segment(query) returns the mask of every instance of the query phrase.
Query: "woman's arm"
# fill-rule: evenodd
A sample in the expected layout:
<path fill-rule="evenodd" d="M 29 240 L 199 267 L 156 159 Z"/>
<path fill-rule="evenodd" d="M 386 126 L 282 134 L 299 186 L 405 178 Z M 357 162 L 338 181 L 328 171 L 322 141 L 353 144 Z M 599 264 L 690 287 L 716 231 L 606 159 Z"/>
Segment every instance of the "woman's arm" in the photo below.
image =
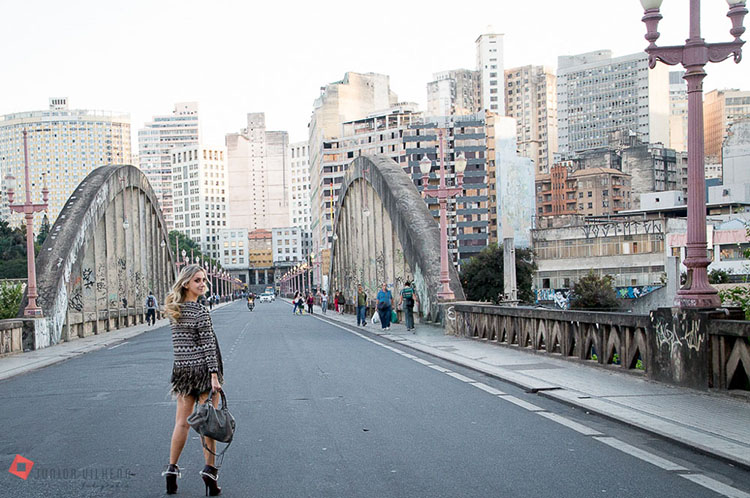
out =
<path fill-rule="evenodd" d="M 218 363 L 216 349 L 216 340 L 212 325 L 211 319 L 208 311 L 204 310 L 198 315 L 196 325 L 198 335 L 197 339 L 198 347 L 202 352 L 210 373 L 218 373 Z"/>

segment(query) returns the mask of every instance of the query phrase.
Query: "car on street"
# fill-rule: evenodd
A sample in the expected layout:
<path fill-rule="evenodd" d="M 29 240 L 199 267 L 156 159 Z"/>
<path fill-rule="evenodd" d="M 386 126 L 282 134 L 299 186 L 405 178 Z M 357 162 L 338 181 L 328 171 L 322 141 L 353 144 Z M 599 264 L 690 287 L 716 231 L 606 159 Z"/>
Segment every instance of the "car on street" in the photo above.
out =
<path fill-rule="evenodd" d="M 260 302 L 263 303 L 269 303 L 274 301 L 274 297 L 272 294 L 262 293 L 260 297 Z"/>

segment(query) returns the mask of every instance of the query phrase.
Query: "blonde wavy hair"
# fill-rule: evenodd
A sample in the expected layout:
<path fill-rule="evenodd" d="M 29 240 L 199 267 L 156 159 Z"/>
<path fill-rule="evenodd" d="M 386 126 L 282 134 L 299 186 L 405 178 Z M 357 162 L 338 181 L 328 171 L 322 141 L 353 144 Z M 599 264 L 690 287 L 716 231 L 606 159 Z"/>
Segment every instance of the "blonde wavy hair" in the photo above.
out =
<path fill-rule="evenodd" d="M 192 264 L 186 266 L 182 269 L 165 300 L 165 313 L 172 322 L 176 322 L 180 317 L 180 304 L 184 302 L 187 292 L 187 285 L 198 272 L 205 272 L 204 268 L 196 264 Z M 206 282 L 208 288 L 210 288 L 210 282 Z"/>

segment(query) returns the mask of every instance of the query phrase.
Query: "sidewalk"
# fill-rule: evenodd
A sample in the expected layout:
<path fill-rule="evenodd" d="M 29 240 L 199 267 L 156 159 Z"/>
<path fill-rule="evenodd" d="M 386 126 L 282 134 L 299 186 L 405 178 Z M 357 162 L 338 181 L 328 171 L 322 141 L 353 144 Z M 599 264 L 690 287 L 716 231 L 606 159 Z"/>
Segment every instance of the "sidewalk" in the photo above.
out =
<path fill-rule="evenodd" d="M 417 324 L 416 334 L 408 333 L 403 323 L 392 325 L 390 331 L 383 331 L 379 324 L 368 323 L 364 330 L 394 342 L 516 385 L 528 391 L 569 404 L 640 429 L 750 469 L 750 402 L 717 393 L 703 392 L 650 381 L 644 377 L 555 358 L 475 340 L 444 335 L 442 328 L 424 324 Z M 324 316 L 317 305 L 314 309 L 316 316 L 356 328 L 356 316 L 328 311 Z"/>
<path fill-rule="evenodd" d="M 141 334 L 151 329 L 154 330 L 169 324 L 168 319 L 164 318 L 156 321 L 154 326 L 143 324 L 116 330 L 98 335 L 94 335 L 59 344 L 39 350 L 12 354 L 4 357 L 0 357 L 0 381 L 60 362 L 71 358 L 114 345 Z M 232 303 L 231 301 L 214 306 L 212 311 Z"/>

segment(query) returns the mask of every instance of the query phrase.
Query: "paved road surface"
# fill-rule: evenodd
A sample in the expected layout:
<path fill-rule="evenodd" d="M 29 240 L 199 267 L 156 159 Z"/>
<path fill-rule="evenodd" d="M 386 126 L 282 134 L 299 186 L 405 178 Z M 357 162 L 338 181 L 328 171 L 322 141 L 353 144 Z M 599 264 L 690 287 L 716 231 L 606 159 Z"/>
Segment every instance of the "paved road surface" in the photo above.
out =
<path fill-rule="evenodd" d="M 226 392 L 238 425 L 235 441 L 228 453 L 219 477 L 227 497 L 677 497 L 750 496 L 750 473 L 528 393 L 514 387 L 377 339 L 364 331 L 344 328 L 309 316 L 293 316 L 288 305 L 280 302 L 258 305 L 251 314 L 240 301 L 212 313 L 225 361 Z M 35 462 L 26 481 L 4 471 L 0 484 L 2 497 L 153 497 L 164 495 L 162 471 L 167 461 L 175 404 L 167 394 L 171 360 L 170 330 L 165 326 L 102 350 L 1 382 L 0 453 L 7 469 L 17 453 Z M 199 439 L 192 433 L 180 462 L 183 472 L 178 496 L 204 496 L 198 472 L 203 465 Z"/>

